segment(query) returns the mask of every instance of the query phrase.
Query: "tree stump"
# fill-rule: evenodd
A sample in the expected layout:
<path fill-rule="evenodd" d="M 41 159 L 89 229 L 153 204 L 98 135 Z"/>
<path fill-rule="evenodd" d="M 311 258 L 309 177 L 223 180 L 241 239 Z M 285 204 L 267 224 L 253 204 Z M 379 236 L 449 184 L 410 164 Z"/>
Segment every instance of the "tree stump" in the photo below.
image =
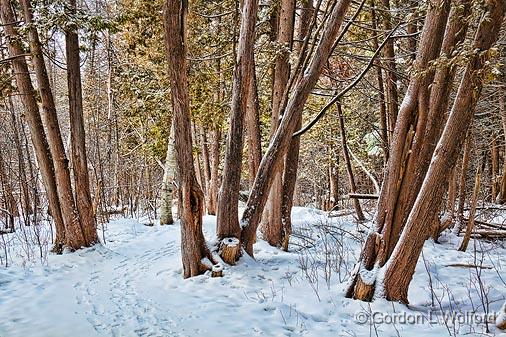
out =
<path fill-rule="evenodd" d="M 223 266 L 220 264 L 216 264 L 212 266 L 211 272 L 211 276 L 214 277 L 222 277 L 223 275 Z"/>
<path fill-rule="evenodd" d="M 234 265 L 237 260 L 239 256 L 240 248 L 240 242 L 238 238 L 232 237 L 227 237 L 229 238 L 224 238 L 221 242 L 220 246 L 219 253 L 224 262 L 230 265 Z"/>

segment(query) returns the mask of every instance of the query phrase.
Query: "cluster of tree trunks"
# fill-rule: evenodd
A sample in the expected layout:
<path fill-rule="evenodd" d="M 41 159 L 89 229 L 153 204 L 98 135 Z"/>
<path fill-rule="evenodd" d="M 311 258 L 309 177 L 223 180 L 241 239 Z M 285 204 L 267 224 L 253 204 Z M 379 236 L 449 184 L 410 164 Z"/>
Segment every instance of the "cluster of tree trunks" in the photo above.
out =
<path fill-rule="evenodd" d="M 92 245 L 98 242 L 95 223 L 95 217 L 91 203 L 85 142 L 80 71 L 79 45 L 76 27 L 68 26 L 66 33 L 66 51 L 68 70 L 69 105 L 71 133 L 72 159 L 74 174 L 75 194 L 72 189 L 68 161 L 63 144 L 54 101 L 44 60 L 40 41 L 35 25 L 28 26 L 28 34 L 30 53 L 36 74 L 38 90 L 42 103 L 42 111 L 40 111 L 23 49 L 19 39 L 13 7 L 9 0 L 1 0 L 0 14 L 7 38 L 7 45 L 18 88 L 25 111 L 32 141 L 49 202 L 49 210 L 55 222 L 56 232 L 54 251 L 61 252 L 64 246 L 74 250 Z M 21 0 L 21 5 L 25 22 L 30 24 L 33 20 L 32 8 L 29 0 Z M 70 16 L 75 14 L 76 7 L 75 0 L 70 0 L 68 8 Z"/>
<path fill-rule="evenodd" d="M 285 157 L 292 143 L 292 135 L 299 125 L 304 105 L 312 89 L 316 83 L 329 57 L 331 52 L 350 2 L 346 0 L 342 0 L 334 4 L 326 23 L 325 28 L 312 56 L 305 69 L 296 67 L 296 73 L 292 74 L 293 82 L 293 87 L 287 86 L 286 103 L 282 105 L 282 117 L 280 123 L 271 139 L 270 145 L 262 160 L 241 221 L 243 228 L 241 235 L 241 241 L 245 250 L 249 255 L 253 255 L 253 244 L 256 238 L 256 233 L 268 195 L 274 181 L 274 173 L 280 171 Z M 304 55 L 304 47 L 299 54 Z"/>
<path fill-rule="evenodd" d="M 371 300 L 374 294 L 376 280 L 364 280 L 363 273 L 382 268 L 383 291 L 387 299 L 408 303 L 408 287 L 424 242 L 428 237 L 432 228 L 445 192 L 449 176 L 455 165 L 474 113 L 474 109 L 482 89 L 484 78 L 482 70 L 489 56 L 489 50 L 497 39 L 506 7 L 505 2 L 488 1 L 485 14 L 482 18 L 474 38 L 472 49 L 474 53 L 468 57 L 464 73 L 448 118 L 444 117 L 449 101 L 449 94 L 455 69 L 447 65 L 433 70 L 428 63 L 440 55 L 440 51 L 448 56 L 465 34 L 466 18 L 470 9 L 470 2 L 463 0 L 450 7 L 450 1 L 431 1 L 426 18 L 415 63 L 415 75 L 411 79 L 407 92 L 400 109 L 390 148 L 390 156 L 377 210 L 376 221 L 376 232 L 372 233 L 365 243 L 354 280 L 346 296 L 364 300 Z"/>

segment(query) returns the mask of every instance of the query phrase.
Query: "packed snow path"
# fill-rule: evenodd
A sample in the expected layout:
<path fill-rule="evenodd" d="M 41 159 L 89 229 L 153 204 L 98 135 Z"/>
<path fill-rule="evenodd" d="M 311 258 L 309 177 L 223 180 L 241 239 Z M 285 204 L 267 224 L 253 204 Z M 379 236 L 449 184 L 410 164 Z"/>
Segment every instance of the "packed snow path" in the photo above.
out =
<path fill-rule="evenodd" d="M 412 326 L 406 325 L 358 325 L 355 316 L 358 311 L 380 310 L 386 312 L 410 310 L 401 305 L 378 300 L 371 308 L 368 304 L 343 298 L 344 283 L 339 283 L 338 276 L 334 273 L 329 290 L 322 274 L 317 282 L 310 283 L 301 268 L 303 256 L 296 252 L 285 253 L 260 242 L 255 247 L 257 261 L 244 257 L 238 265 L 227 269 L 223 278 L 212 278 L 208 275 L 183 280 L 181 276 L 180 241 L 179 225 L 148 227 L 130 218 L 110 222 L 105 233 L 107 244 L 60 256 L 51 255 L 46 266 L 17 263 L 13 266 L 0 269 L 0 337 L 48 337 L 139 336 L 330 336 L 369 336 L 376 329 L 380 336 L 397 335 L 397 329 L 402 336 L 415 335 L 421 327 L 434 336 L 448 335 L 448 329 L 441 325 Z M 431 269 L 433 286 L 445 301 L 443 294 L 446 284 L 437 284 L 439 279 L 464 285 L 469 282 L 466 269 L 443 268 L 445 261 L 468 262 L 473 256 L 462 254 L 443 246 L 431 244 L 424 252 L 431 255 L 427 267 Z M 429 306 L 431 295 L 427 290 L 429 280 L 422 260 L 417 267 L 412 294 L 413 312 L 422 311 Z M 505 287 L 498 274 L 495 270 L 484 270 L 483 282 L 494 286 L 489 291 L 491 309 L 501 306 Z M 297 224 L 320 221 L 323 214 L 300 208 Z M 213 238 L 215 217 L 206 217 L 204 227 L 207 239 Z M 464 302 L 470 288 L 450 286 L 455 296 Z M 351 248 L 347 253 L 351 257 L 357 256 L 360 246 L 344 236 Z M 458 333 L 465 334 L 480 331 L 481 327 L 461 326 Z M 497 261 L 505 267 L 505 257 Z M 350 223 L 350 231 L 356 226 Z"/>

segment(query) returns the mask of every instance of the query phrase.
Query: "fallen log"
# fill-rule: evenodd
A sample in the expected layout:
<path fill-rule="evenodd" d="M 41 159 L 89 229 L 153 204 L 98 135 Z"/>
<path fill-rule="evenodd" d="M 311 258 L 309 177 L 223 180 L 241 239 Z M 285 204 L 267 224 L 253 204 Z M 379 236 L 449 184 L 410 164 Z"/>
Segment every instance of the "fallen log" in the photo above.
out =
<path fill-rule="evenodd" d="M 501 239 L 506 239 L 506 230 L 492 230 L 476 229 L 472 232 L 471 236 L 472 238 L 476 238 Z M 463 234 L 459 235 L 463 237 Z"/>
<path fill-rule="evenodd" d="M 444 266 L 447 267 L 454 267 L 471 268 L 489 269 L 493 269 L 493 267 L 491 266 L 484 266 L 472 264 L 456 263 L 453 264 L 449 264 Z"/>
<path fill-rule="evenodd" d="M 363 194 L 353 193 L 349 193 L 348 196 L 349 198 L 356 199 L 378 199 L 379 197 L 379 195 L 375 194 Z"/>
<path fill-rule="evenodd" d="M 475 224 L 479 225 L 480 226 L 484 226 L 493 228 L 501 230 L 506 230 L 506 225 L 497 224 L 493 223 L 490 223 L 478 220 L 475 220 Z M 467 218 L 463 218 L 464 221 L 467 222 L 470 220 Z"/>

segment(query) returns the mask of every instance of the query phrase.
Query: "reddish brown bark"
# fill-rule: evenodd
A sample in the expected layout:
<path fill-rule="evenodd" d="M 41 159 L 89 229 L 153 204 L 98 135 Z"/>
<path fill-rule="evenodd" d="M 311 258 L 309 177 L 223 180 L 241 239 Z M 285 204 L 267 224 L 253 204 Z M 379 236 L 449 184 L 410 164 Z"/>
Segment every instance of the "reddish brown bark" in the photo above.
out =
<path fill-rule="evenodd" d="M 300 137 L 293 137 L 284 160 L 284 169 L 282 178 L 283 184 L 282 195 L 281 218 L 282 227 L 281 242 L 282 249 L 286 251 L 288 250 L 289 239 L 292 231 L 291 216 L 291 212 L 293 205 L 294 195 L 296 187 L 298 166 L 299 162 Z M 309 31 L 313 14 L 313 5 L 311 0 L 303 0 L 302 5 L 300 19 L 298 23 L 297 32 L 299 43 L 295 44 L 294 50 L 298 52 L 300 57 L 304 57 L 306 54 L 301 54 L 303 46 L 303 42 Z M 298 119 L 295 129 L 300 129 L 302 125 L 302 113 Z"/>
<path fill-rule="evenodd" d="M 255 26 L 257 15 L 258 0 L 243 0 L 241 10 L 241 23 L 237 56 L 232 88 L 231 114 L 229 126 L 223 173 L 224 178 L 218 196 L 217 225 L 217 234 L 218 238 L 223 239 L 229 237 L 240 238 L 241 232 L 238 216 L 238 201 L 240 185 L 243 144 L 243 124 L 248 102 L 248 93 L 250 86 L 253 64 L 253 49 L 255 37 Z"/>
<path fill-rule="evenodd" d="M 66 226 L 66 245 L 73 249 L 77 249 L 90 246 L 98 242 L 98 238 L 96 230 L 96 223 L 92 205 L 89 180 L 86 149 L 86 139 L 84 127 L 82 92 L 81 82 L 79 40 L 78 41 L 77 27 L 69 24 L 65 31 L 67 66 L 67 77 L 69 104 L 70 126 L 71 145 L 72 149 L 71 153 L 74 175 L 75 197 L 77 208 L 79 214 L 80 224 L 75 222 Z M 76 0 L 69 0 L 68 7 L 69 15 L 76 15 Z"/>
<path fill-rule="evenodd" d="M 382 232 L 388 255 L 392 252 L 403 226 L 403 221 L 409 212 L 410 208 L 409 204 L 413 202 L 419 187 L 409 185 L 415 181 L 421 183 L 425 172 L 423 167 L 415 167 L 416 160 L 409 156 L 418 156 L 419 152 L 415 153 L 414 149 L 419 149 L 424 143 L 428 146 L 428 142 L 423 142 L 427 120 L 429 92 L 429 85 L 432 81 L 434 73 L 428 70 L 429 62 L 438 56 L 444 35 L 445 28 L 449 12 L 449 1 L 440 1 L 436 0 L 431 5 L 427 16 L 418 51 L 418 55 L 415 65 L 417 72 L 425 72 L 425 76 L 420 75 L 412 77 L 399 113 L 399 119 L 395 129 L 385 178 L 379 200 L 376 221 L 377 228 Z M 426 153 L 423 159 L 430 158 L 431 153 Z M 438 119 L 437 123 L 442 123 L 442 119 Z"/>
<path fill-rule="evenodd" d="M 261 141 L 259 107 L 257 84 L 256 76 L 254 67 L 253 66 L 251 77 L 250 86 L 248 94 L 248 101 L 245 119 L 248 148 L 248 175 L 250 187 L 253 185 L 262 156 Z"/>
<path fill-rule="evenodd" d="M 430 228 L 431 217 L 427 216 L 440 205 L 444 192 L 444 183 L 447 179 L 449 171 L 455 164 L 468 128 L 473 117 L 476 104 L 482 90 L 485 73 L 480 71 L 489 57 L 488 51 L 497 40 L 506 10 L 506 2 L 486 1 L 487 12 L 481 21 L 474 39 L 472 50 L 479 51 L 469 57 L 454 103 L 440 140 L 437 146 L 425 180 L 411 212 L 401 239 L 394 252 L 386 268 L 384 280 L 384 288 L 387 299 L 408 302 L 407 296 L 408 288 L 413 276 L 417 261 Z"/>
<path fill-rule="evenodd" d="M 14 24 L 16 20 L 9 0 L 0 0 L 0 15 L 5 33 L 7 37 L 7 44 L 9 55 L 12 59 L 11 63 L 14 71 L 17 87 L 21 97 L 25 112 L 26 120 L 28 124 L 35 153 L 41 172 L 49 203 L 50 212 L 55 222 L 56 232 L 56 239 L 54 245 L 54 251 L 61 252 L 64 243 L 63 238 L 65 231 L 65 227 L 61 211 L 54 174 L 54 168 L 52 163 L 52 159 L 39 111 L 38 105 L 35 96 L 35 92 L 29 74 L 28 66 L 24 57 L 24 52 L 20 44 Z"/>
<path fill-rule="evenodd" d="M 471 237 L 472 232 L 474 228 L 476 211 L 481 181 L 481 169 L 478 169 L 475 175 L 475 180 L 473 192 L 471 201 L 470 206 L 469 214 L 469 218 L 464 236 L 460 246 L 458 250 L 461 251 L 466 251 L 469 242 Z"/>
<path fill-rule="evenodd" d="M 74 200 L 71 183 L 68 161 L 63 143 L 54 100 L 39 38 L 38 33 L 33 23 L 33 17 L 31 5 L 29 0 L 21 0 L 20 3 L 22 7 L 25 21 L 29 26 L 28 34 L 30 45 L 30 49 L 38 83 L 38 89 L 42 103 L 42 119 L 46 127 L 49 146 L 52 155 L 59 199 L 61 204 L 62 214 L 65 225 L 66 231 L 80 231 L 80 218 Z M 79 238 L 79 243 L 71 246 L 75 249 L 79 248 L 83 241 Z"/>
<path fill-rule="evenodd" d="M 189 98 L 188 93 L 186 28 L 188 4 L 186 0 L 181 1 L 175 0 L 166 0 L 163 17 L 164 23 L 166 52 L 168 56 L 169 72 L 174 115 L 175 142 L 174 146 L 176 162 L 179 200 L 181 207 L 181 245 L 183 268 L 183 276 L 186 278 L 199 275 L 209 268 L 202 263 L 203 258 L 210 255 L 208 251 L 202 231 L 202 219 L 204 208 L 204 195 L 197 182 L 191 146 L 192 142 Z"/>
<path fill-rule="evenodd" d="M 443 66 L 438 68 L 436 72 L 428 75 L 426 81 L 420 86 L 416 115 L 416 124 L 414 124 L 414 134 L 410 148 L 410 153 L 405 163 L 405 173 L 401 183 L 392 221 L 392 228 L 388 248 L 388 254 L 392 253 L 393 247 L 396 243 L 420 189 L 429 166 L 431 158 L 443 128 L 444 124 L 455 73 L 455 67 Z M 470 1 L 463 0 L 451 9 L 450 18 L 445 31 L 440 53 L 445 56 L 451 55 L 456 45 L 462 42 L 468 27 L 465 18 L 469 15 Z"/>
<path fill-rule="evenodd" d="M 280 50 L 277 55 L 274 70 L 272 97 L 271 124 L 271 137 L 274 135 L 279 124 L 280 119 L 281 107 L 285 90 L 287 86 L 290 74 L 290 68 L 289 59 L 293 44 L 295 13 L 295 0 L 282 0 L 280 3 L 277 24 L 277 46 Z M 283 194 L 283 170 L 272 172 L 274 176 L 268 200 L 265 206 L 261 229 L 264 238 L 271 246 L 281 246 L 283 242 L 282 208 Z"/>
<path fill-rule="evenodd" d="M 303 108 L 311 91 L 315 85 L 331 52 L 332 46 L 338 34 L 346 12 L 351 1 L 347 0 L 341 0 L 334 7 L 329 17 L 321 38 L 315 49 L 315 53 L 303 75 L 298 77 L 284 111 L 283 117 L 267 151 L 263 157 L 254 185 L 242 217 L 242 224 L 244 228 L 242 232 L 242 240 L 244 248 L 249 255 L 253 256 L 253 245 L 255 241 L 257 228 L 263 211 L 270 188 L 273 182 L 271 173 L 278 171 L 289 148 L 293 134 L 300 118 Z"/>
<path fill-rule="evenodd" d="M 375 219 L 377 232 L 370 235 L 379 236 L 380 240 L 368 240 L 369 244 L 379 242 L 380 246 L 373 248 L 364 246 L 363 251 L 369 251 L 383 256 L 376 255 L 367 258 L 377 260 L 381 267 L 393 251 L 424 177 L 426 170 L 423 163 L 430 161 L 431 151 L 424 149 L 424 156 L 420 156 L 423 146 L 429 147 L 436 143 L 436 135 L 431 133 L 431 138 L 425 138 L 427 129 L 427 116 L 429 112 L 429 86 L 434 76 L 434 72 L 429 67 L 429 62 L 437 57 L 441 48 L 450 7 L 450 1 L 446 0 L 441 1 L 435 0 L 429 6 L 423 29 L 416 60 L 414 64 L 416 75 L 411 78 L 406 94 L 400 109 L 396 126 L 391 141 L 390 154 L 378 203 L 378 208 Z M 371 297 L 375 289 L 374 284 L 365 284 L 358 272 L 347 294 L 355 298 L 366 300 Z M 434 129 L 445 121 L 440 115 L 438 119 L 430 122 Z M 446 110 L 445 106 L 437 105 L 441 109 Z M 421 160 L 420 166 L 415 165 Z"/>

